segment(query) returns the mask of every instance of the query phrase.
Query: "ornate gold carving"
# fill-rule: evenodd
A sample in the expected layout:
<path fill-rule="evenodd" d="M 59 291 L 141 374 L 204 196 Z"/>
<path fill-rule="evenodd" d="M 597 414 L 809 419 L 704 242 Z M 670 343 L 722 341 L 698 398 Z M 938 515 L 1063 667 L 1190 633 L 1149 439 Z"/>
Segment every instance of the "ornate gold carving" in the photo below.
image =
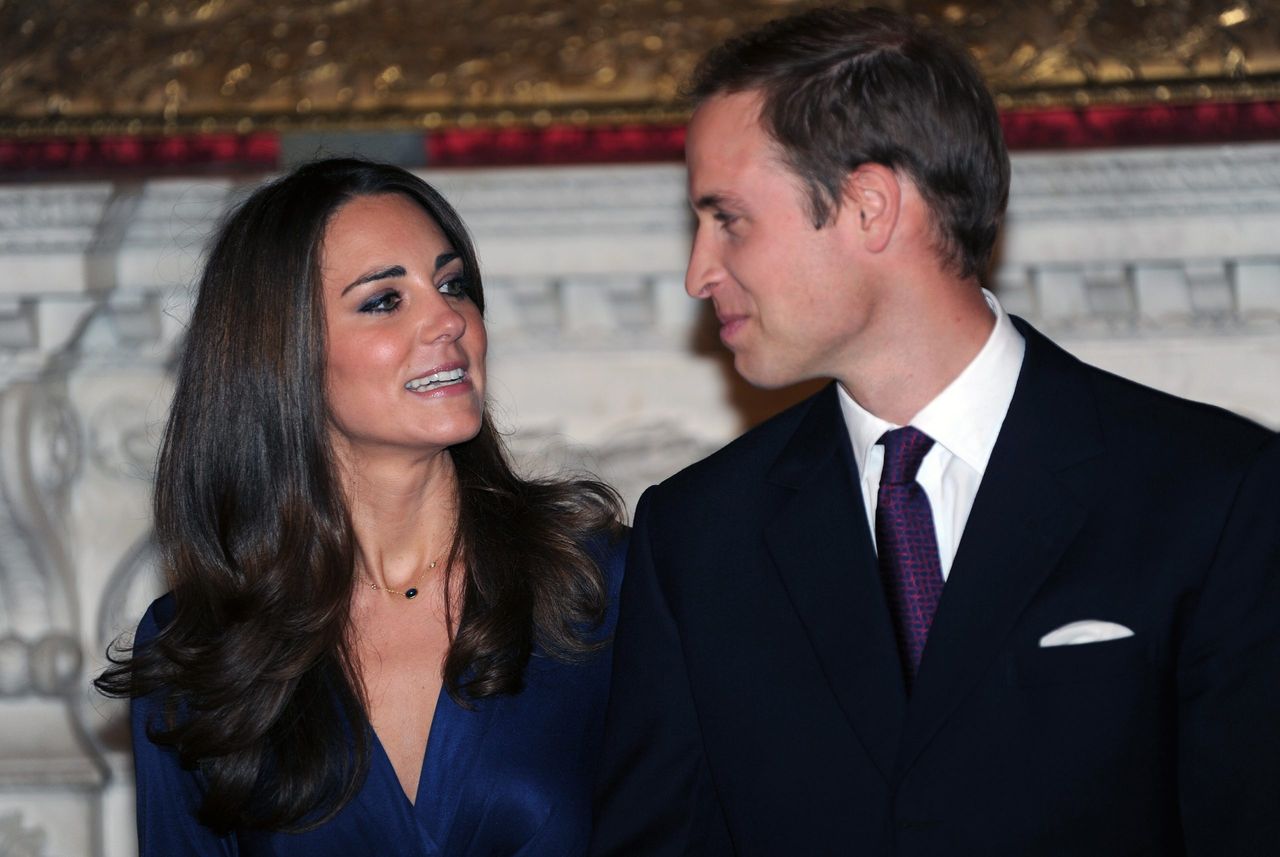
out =
<path fill-rule="evenodd" d="M 705 49 L 726 37 L 803 5 L 789 0 L 318 0 L 136 0 L 88 3 L 83 0 L 0 0 L 0 135 L 253 130 L 262 129 L 518 126 L 679 121 L 678 87 Z M 1280 0 L 969 0 L 890 0 L 889 6 L 942 23 L 973 49 L 1004 107 L 1280 98 Z"/>

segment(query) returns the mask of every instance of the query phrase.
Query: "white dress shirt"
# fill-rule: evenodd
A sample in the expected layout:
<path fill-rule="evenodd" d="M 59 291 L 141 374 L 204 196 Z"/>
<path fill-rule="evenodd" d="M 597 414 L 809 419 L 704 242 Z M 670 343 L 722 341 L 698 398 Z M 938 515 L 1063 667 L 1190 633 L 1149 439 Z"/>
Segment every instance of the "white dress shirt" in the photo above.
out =
<path fill-rule="evenodd" d="M 911 419 L 909 424 L 936 441 L 920 465 L 916 481 L 922 486 L 932 509 L 943 578 L 948 576 L 982 478 L 1011 401 L 1024 355 L 1026 344 L 993 294 L 984 289 L 983 293 L 996 321 L 984 347 L 951 383 Z M 902 427 L 885 421 L 863 408 L 838 384 L 840 403 L 852 443 L 873 542 L 875 538 L 875 516 L 884 449 L 876 443 L 886 431 Z"/>

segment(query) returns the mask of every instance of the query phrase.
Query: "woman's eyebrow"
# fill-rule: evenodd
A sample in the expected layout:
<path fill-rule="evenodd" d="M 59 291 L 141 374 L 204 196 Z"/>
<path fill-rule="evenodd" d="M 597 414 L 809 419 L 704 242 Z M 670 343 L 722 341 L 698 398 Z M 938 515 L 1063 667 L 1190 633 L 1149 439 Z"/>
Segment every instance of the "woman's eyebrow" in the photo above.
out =
<path fill-rule="evenodd" d="M 404 266 L 395 265 L 385 268 L 377 269 L 359 277 L 344 288 L 340 296 L 343 296 L 352 289 L 363 284 L 383 279 L 403 277 L 407 274 Z M 448 251 L 437 256 L 435 262 L 435 270 L 438 271 L 451 262 L 460 257 L 456 251 Z"/>
<path fill-rule="evenodd" d="M 343 296 L 352 289 L 363 284 L 383 279 L 399 277 L 405 277 L 406 271 L 402 266 L 396 265 L 385 268 L 374 270 L 358 278 L 343 289 L 340 296 Z M 437 269 L 440 263 L 438 257 L 437 262 Z"/>

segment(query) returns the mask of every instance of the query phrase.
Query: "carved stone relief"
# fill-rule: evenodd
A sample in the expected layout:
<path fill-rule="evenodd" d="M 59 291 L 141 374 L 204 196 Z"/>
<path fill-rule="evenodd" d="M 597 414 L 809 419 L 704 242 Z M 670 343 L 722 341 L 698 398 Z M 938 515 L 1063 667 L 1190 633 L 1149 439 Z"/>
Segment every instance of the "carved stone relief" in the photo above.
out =
<path fill-rule="evenodd" d="M 21 813 L 16 812 L 0 815 L 0 857 L 46 857 L 45 845 L 46 836 L 43 830 L 25 827 Z"/>
<path fill-rule="evenodd" d="M 14 633 L 27 637 L 52 627 L 71 633 L 75 628 L 75 589 L 61 518 L 70 485 L 80 466 L 80 441 L 78 425 L 55 379 L 47 387 L 28 382 L 15 385 L 0 393 L 0 412 L 6 444 L 0 459 L 0 501 L 4 514 L 0 516 L 12 530 L 4 548 L 0 548 L 0 567 L 4 568 L 6 626 Z"/>
<path fill-rule="evenodd" d="M 50 833 L 63 844 L 91 842 L 92 837 L 82 821 L 90 819 L 107 775 L 102 756 L 86 732 L 78 707 L 83 696 L 84 656 L 80 618 L 80 591 L 70 528 L 66 521 L 69 496 L 82 471 L 82 441 L 78 420 L 59 372 L 49 372 L 38 381 L 19 381 L 0 391 L 0 492 L 0 552 L 0 725 L 0 810 L 8 809 L 15 794 L 28 793 L 33 801 L 60 803 L 68 827 Z M 11 819 L 4 833 L 12 839 L 11 853 L 42 853 L 43 834 L 30 834 Z M 40 815 L 42 825 L 53 819 Z"/>

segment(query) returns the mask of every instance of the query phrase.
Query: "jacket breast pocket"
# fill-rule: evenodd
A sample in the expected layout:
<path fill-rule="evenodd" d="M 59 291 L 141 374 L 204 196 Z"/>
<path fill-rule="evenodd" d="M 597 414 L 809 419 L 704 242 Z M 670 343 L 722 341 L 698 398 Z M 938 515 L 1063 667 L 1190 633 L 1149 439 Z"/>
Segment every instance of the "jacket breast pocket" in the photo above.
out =
<path fill-rule="evenodd" d="M 1098 642 L 1045 647 L 1009 653 L 1006 657 L 1006 677 L 1012 686 L 1031 687 L 1050 685 L 1083 684 L 1122 680 L 1142 673 L 1150 668 L 1152 659 L 1140 636 L 1130 636 L 1122 639 Z"/>

